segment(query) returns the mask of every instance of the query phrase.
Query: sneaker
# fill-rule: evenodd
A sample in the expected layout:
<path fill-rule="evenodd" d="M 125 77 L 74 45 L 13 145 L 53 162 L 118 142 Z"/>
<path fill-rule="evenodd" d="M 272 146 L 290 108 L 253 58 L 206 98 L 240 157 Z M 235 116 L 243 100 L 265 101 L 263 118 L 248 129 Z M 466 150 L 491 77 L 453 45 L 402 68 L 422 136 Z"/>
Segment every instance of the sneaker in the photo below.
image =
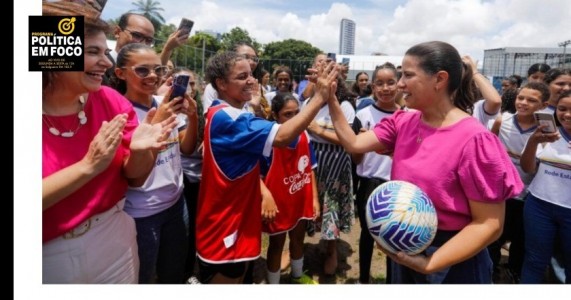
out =
<path fill-rule="evenodd" d="M 191 276 L 186 282 L 186 284 L 201 284 L 201 283 L 195 276 Z"/>
<path fill-rule="evenodd" d="M 313 279 L 313 278 L 305 274 L 302 274 L 302 276 L 298 278 L 291 278 L 291 283 L 296 284 L 318 284 L 318 282 L 314 280 Z"/>

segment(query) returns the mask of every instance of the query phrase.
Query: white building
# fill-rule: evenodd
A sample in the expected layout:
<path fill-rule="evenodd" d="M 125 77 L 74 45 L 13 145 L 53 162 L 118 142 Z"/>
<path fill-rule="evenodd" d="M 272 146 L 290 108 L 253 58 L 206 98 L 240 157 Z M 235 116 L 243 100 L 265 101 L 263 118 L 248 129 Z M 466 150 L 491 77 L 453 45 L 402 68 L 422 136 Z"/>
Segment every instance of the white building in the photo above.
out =
<path fill-rule="evenodd" d="M 356 25 L 354 21 L 347 19 L 343 18 L 340 25 L 339 44 L 339 54 L 355 54 L 355 39 Z"/>

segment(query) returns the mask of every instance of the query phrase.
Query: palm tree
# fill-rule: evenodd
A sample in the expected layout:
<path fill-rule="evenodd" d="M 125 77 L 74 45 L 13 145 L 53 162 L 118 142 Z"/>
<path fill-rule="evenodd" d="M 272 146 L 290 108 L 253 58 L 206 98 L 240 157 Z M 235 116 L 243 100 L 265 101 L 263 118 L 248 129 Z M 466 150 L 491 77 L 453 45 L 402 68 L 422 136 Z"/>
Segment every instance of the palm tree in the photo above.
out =
<path fill-rule="evenodd" d="M 154 26 L 156 31 L 159 31 L 161 27 L 165 22 L 165 20 L 159 12 L 164 10 L 160 5 L 160 1 L 146 0 L 140 0 L 131 3 L 138 8 L 131 10 L 131 12 L 136 12 L 140 13 L 149 19 Z"/>

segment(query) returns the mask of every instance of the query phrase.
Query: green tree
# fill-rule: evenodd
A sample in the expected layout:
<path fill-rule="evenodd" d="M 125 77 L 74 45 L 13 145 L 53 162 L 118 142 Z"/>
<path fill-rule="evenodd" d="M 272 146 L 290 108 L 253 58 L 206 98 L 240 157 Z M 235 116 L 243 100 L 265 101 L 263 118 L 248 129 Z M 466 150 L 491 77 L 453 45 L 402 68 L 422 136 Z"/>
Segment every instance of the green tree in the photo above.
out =
<path fill-rule="evenodd" d="M 159 12 L 164 10 L 160 5 L 160 1 L 148 0 L 139 0 L 131 3 L 137 8 L 129 11 L 140 13 L 149 19 L 155 28 L 156 32 L 160 30 L 165 21 L 164 17 Z"/>
<path fill-rule="evenodd" d="M 292 70 L 294 77 L 298 82 L 304 79 L 307 69 L 310 68 L 316 55 L 323 52 L 323 51 L 304 41 L 292 39 L 288 39 L 282 41 L 272 42 L 265 45 L 262 57 L 262 62 L 265 68 L 271 72 L 277 65 L 286 65 Z"/>
<path fill-rule="evenodd" d="M 173 50 L 173 52 L 170 59 L 174 62 L 175 66 L 188 68 L 202 75 L 203 71 L 203 62 L 206 63 L 209 58 L 221 49 L 220 42 L 214 37 L 208 34 L 200 32 L 197 32 L 189 38 L 185 44 Z M 157 52 L 161 52 L 167 39 L 177 28 L 175 25 L 169 24 L 164 26 L 156 34 L 156 41 L 155 48 Z M 204 52 L 203 49 L 203 40 L 204 42 Z"/>
<path fill-rule="evenodd" d="M 110 19 L 106 21 L 109 25 L 111 29 L 110 32 L 106 33 L 106 35 L 107 39 L 111 40 L 115 40 L 114 31 L 115 28 L 119 22 L 119 18 L 114 18 L 116 19 Z"/>
<path fill-rule="evenodd" d="M 231 28 L 230 32 L 222 34 L 221 43 L 221 48 L 224 50 L 230 50 L 235 43 L 240 42 L 247 42 L 253 46 L 257 53 L 261 53 L 260 52 L 262 45 L 249 35 L 248 31 L 240 28 L 241 27 L 236 27 L 232 29 Z"/>

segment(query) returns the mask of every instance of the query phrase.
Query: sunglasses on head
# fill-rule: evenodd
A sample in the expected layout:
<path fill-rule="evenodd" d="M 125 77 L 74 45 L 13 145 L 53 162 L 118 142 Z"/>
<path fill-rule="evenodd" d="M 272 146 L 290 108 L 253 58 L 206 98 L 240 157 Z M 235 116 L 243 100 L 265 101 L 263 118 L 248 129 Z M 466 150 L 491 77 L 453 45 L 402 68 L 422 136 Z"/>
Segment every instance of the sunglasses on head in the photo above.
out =
<path fill-rule="evenodd" d="M 256 63 L 260 62 L 259 61 L 259 57 L 255 56 L 247 55 L 249 54 L 244 54 L 243 57 L 249 60 L 251 60 Z"/>
<path fill-rule="evenodd" d="M 135 42 L 144 43 L 148 45 L 153 45 L 154 42 L 154 38 L 152 37 L 147 36 L 139 32 L 126 29 L 123 29 L 123 31 L 127 31 L 132 36 L 132 40 Z"/>
<path fill-rule="evenodd" d="M 167 74 L 168 70 L 169 69 L 165 66 L 160 65 L 158 66 L 146 66 L 140 65 L 142 66 L 132 66 L 131 68 L 137 76 L 141 78 L 145 78 L 149 76 L 152 73 L 156 74 L 157 77 L 163 77 Z"/>

